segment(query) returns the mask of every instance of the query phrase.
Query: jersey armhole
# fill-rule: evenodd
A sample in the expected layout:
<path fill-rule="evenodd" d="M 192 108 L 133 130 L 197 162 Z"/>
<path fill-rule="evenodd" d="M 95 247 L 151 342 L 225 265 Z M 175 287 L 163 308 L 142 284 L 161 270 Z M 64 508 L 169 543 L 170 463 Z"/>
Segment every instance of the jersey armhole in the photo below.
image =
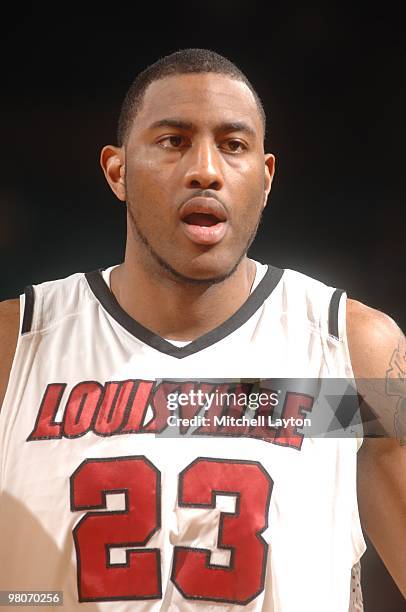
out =
<path fill-rule="evenodd" d="M 20 313 L 20 334 L 22 335 L 31 331 L 33 322 L 34 309 L 35 301 L 35 294 L 34 289 L 32 285 L 29 286 L 25 287 L 24 295 L 20 296 L 20 309 L 24 308 L 23 309 L 23 316 L 21 316 L 21 310 Z"/>
<path fill-rule="evenodd" d="M 22 315 L 20 318 L 20 335 L 23 336 L 40 330 L 42 327 L 43 295 L 41 285 L 30 285 L 25 287 L 24 292 L 21 296 L 20 306 L 24 308 Z M 23 306 L 21 305 L 23 301 Z"/>
<path fill-rule="evenodd" d="M 329 331 L 330 329 L 330 320 L 331 318 L 332 331 L 336 331 L 338 335 L 332 335 L 341 343 L 345 364 L 345 373 L 347 378 L 354 386 L 355 390 L 357 390 L 356 381 L 352 365 L 348 343 L 347 328 L 347 295 L 345 291 L 341 289 L 336 289 L 333 294 L 330 302 L 329 315 Z M 355 437 L 357 446 L 356 450 L 359 451 L 363 442 L 363 427 L 362 422 L 359 425 L 359 430 Z"/>
<path fill-rule="evenodd" d="M 342 336 L 341 322 L 339 316 L 340 304 L 342 296 L 346 292 L 342 289 L 336 288 L 333 293 L 330 300 L 328 316 L 328 334 L 338 340 L 340 340 Z"/>

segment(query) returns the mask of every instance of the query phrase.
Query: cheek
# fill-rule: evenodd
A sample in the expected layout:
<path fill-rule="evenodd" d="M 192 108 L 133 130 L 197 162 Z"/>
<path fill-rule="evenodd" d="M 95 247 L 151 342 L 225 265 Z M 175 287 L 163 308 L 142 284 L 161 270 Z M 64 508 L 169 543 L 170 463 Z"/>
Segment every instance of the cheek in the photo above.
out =
<path fill-rule="evenodd" d="M 263 173 L 258 173 L 251 175 L 249 180 L 246 180 L 243 184 L 239 193 L 239 197 L 241 198 L 242 202 L 240 209 L 242 210 L 246 221 L 246 225 L 252 225 L 252 222 L 257 220 L 263 209 L 265 196 L 264 179 Z"/>
<path fill-rule="evenodd" d="M 138 218 L 155 218 L 166 217 L 170 210 L 169 203 L 169 196 L 168 181 L 154 168 L 152 164 L 147 163 L 139 163 L 133 166 L 126 176 L 126 189 L 127 201 L 134 211 Z"/>

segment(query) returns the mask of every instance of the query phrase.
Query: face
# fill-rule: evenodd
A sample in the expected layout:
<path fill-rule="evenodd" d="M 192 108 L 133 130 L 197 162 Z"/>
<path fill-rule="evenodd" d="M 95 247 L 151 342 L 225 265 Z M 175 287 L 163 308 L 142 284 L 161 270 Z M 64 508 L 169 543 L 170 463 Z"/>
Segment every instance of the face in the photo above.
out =
<path fill-rule="evenodd" d="M 127 202 L 129 230 L 127 241 L 133 241 L 132 248 L 147 263 L 156 267 L 161 273 L 170 274 L 189 282 L 214 282 L 226 277 L 235 269 L 244 256 L 254 237 L 271 185 L 274 167 L 273 155 L 263 155 L 263 127 L 253 94 L 244 83 L 223 75 L 209 73 L 171 76 L 154 82 L 146 90 L 142 106 L 133 123 L 124 148 L 117 150 L 108 147 L 111 155 L 105 154 L 104 166 L 107 177 L 116 195 Z M 119 167 L 119 185 L 111 184 L 117 176 L 108 171 L 108 160 L 117 173 Z"/>

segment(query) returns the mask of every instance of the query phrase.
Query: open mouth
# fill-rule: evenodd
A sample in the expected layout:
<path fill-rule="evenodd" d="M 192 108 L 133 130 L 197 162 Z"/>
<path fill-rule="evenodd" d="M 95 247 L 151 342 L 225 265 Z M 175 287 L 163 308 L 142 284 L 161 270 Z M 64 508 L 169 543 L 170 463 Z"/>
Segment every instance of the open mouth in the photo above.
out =
<path fill-rule="evenodd" d="M 222 240 L 227 230 L 228 224 L 227 214 L 225 209 L 222 204 L 213 198 L 205 198 L 197 197 L 191 199 L 182 207 L 180 216 L 182 228 L 188 238 L 193 242 L 197 244 L 209 246 L 215 245 Z"/>
<path fill-rule="evenodd" d="M 193 225 L 205 227 L 211 227 L 221 222 L 222 222 L 218 217 L 213 214 L 207 213 L 195 212 L 189 214 L 181 220 L 185 223 L 189 225 Z"/>

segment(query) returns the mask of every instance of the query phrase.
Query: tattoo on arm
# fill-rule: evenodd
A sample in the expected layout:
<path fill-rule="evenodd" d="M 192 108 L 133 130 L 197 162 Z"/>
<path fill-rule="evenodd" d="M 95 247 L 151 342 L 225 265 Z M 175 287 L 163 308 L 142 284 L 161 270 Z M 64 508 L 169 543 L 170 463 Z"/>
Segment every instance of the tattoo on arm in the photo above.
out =
<path fill-rule="evenodd" d="M 394 351 L 390 360 L 389 368 L 386 372 L 386 391 L 387 395 L 398 398 L 395 411 L 394 420 L 394 428 L 396 436 L 401 446 L 406 446 L 406 344 L 404 336 L 399 341 L 398 346 Z"/>

